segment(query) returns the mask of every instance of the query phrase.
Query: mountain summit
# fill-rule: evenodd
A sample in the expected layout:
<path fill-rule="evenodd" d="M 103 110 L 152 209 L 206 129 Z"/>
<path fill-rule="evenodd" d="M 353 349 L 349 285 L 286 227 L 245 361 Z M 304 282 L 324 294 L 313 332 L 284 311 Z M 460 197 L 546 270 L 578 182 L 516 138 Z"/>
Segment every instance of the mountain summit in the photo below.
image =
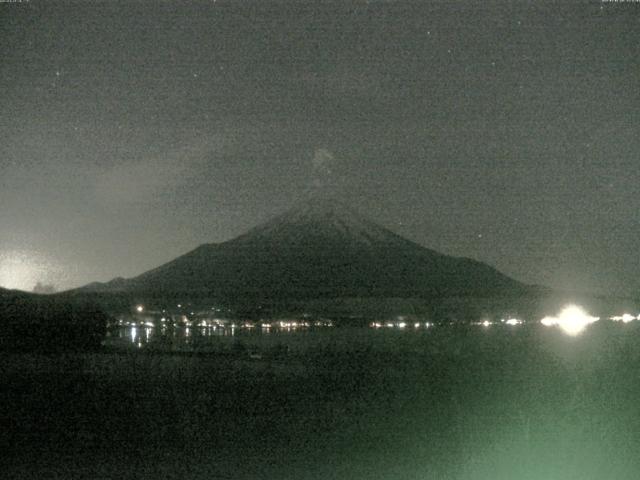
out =
<path fill-rule="evenodd" d="M 234 241 L 245 243 L 267 241 L 271 242 L 278 241 L 300 245 L 313 240 L 329 242 L 338 241 L 371 246 L 375 244 L 400 242 L 407 242 L 400 237 L 388 230 L 376 224 L 349 207 L 333 200 L 323 199 L 307 201 L 267 222 L 252 229 Z"/>
<path fill-rule="evenodd" d="M 312 200 L 302 204 L 234 239 L 218 244 L 206 244 L 168 263 L 134 278 L 87 286 L 81 290 L 161 295 L 176 297 L 183 295 L 215 297 L 232 300 L 252 298 L 294 300 L 335 297 L 423 297 L 492 294 L 521 289 L 523 285 L 483 263 L 469 259 L 447 256 L 414 243 L 378 225 L 346 206 L 332 200 Z"/>

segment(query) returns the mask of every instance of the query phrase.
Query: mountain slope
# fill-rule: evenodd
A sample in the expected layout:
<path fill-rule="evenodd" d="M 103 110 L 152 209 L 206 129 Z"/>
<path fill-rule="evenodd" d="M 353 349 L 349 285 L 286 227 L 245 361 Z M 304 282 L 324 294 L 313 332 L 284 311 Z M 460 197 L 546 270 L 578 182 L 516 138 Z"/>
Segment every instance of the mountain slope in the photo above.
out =
<path fill-rule="evenodd" d="M 218 244 L 206 244 L 162 266 L 129 280 L 118 279 L 106 284 L 93 284 L 81 290 L 95 292 L 114 292 L 203 295 L 230 298 L 278 298 L 297 299 L 364 296 L 426 297 L 448 295 L 489 294 L 522 289 L 523 285 L 482 263 L 469 259 L 446 256 L 405 239 L 363 217 L 345 206 L 332 201 L 316 200 L 297 207 L 263 224 L 232 240 Z"/>

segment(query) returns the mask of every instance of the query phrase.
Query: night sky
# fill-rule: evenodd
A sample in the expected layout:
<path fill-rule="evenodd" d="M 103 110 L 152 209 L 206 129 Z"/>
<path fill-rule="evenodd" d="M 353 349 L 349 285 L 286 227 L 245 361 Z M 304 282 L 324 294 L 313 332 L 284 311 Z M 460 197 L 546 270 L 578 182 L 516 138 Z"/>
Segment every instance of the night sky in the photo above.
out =
<path fill-rule="evenodd" d="M 635 295 L 640 287 L 640 35 L 640 3 L 566 2 L 272 2 L 68 2 L 25 0 L 0 5 L 0 286 L 30 290 L 38 282 L 55 285 L 59 290 L 119 276 L 130 277 L 159 265 L 203 243 L 224 241 L 313 195 L 331 195 L 401 235 L 443 253 L 480 259 L 521 281 L 565 288 Z"/>

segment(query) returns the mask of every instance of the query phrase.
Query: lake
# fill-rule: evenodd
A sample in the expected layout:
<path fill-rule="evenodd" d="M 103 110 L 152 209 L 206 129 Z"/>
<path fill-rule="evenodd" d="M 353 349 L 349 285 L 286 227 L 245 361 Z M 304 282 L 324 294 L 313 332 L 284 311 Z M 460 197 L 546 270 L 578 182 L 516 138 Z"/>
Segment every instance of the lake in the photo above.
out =
<path fill-rule="evenodd" d="M 577 310 L 577 315 L 571 315 L 574 311 L 567 307 L 564 316 L 546 317 L 540 322 L 526 322 L 517 318 L 505 318 L 498 320 L 480 319 L 463 323 L 411 321 L 402 317 L 384 321 L 371 321 L 366 328 L 338 326 L 331 320 L 316 321 L 294 320 L 267 321 L 260 323 L 245 321 L 226 321 L 222 323 L 205 322 L 189 326 L 147 322 L 121 322 L 109 329 L 104 345 L 115 350 L 135 350 L 161 352 L 180 352 L 219 353 L 245 350 L 256 355 L 283 345 L 291 354 L 311 346 L 316 347 L 329 345 L 334 349 L 344 351 L 365 346 L 370 349 L 384 348 L 385 343 L 400 341 L 401 348 L 419 349 L 419 345 L 450 332 L 465 336 L 475 332 L 485 337 L 501 332 L 510 335 L 533 329 L 556 331 L 560 335 L 565 334 L 571 336 L 580 335 L 598 321 L 598 328 L 605 324 L 623 326 L 639 318 L 628 314 L 601 320 Z"/>
<path fill-rule="evenodd" d="M 0 442 L 8 465 L 2 478 L 82 478 L 387 479 L 533 480 L 546 479 L 636 479 L 640 470 L 640 375 L 640 324 L 600 320 L 573 336 L 553 326 L 509 324 L 419 327 L 330 327 L 264 331 L 248 328 L 230 332 L 138 330 L 129 327 L 116 330 L 107 340 L 133 346 L 117 352 L 51 355 L 3 354 Z M 163 355 L 162 348 L 176 346 L 187 355 Z M 199 349 L 214 355 L 189 355 Z"/>

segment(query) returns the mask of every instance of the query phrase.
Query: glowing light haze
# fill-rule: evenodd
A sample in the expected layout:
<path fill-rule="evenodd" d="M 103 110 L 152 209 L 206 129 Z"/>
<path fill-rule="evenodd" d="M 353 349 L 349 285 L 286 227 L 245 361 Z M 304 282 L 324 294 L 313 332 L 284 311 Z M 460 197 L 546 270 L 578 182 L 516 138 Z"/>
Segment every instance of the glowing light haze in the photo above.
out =
<path fill-rule="evenodd" d="M 50 283 L 48 282 L 58 282 L 64 275 L 60 266 L 56 264 L 53 260 L 40 253 L 27 250 L 16 250 L 2 251 L 0 248 L 0 287 L 11 289 L 26 290 L 31 291 L 38 282 Z"/>
<path fill-rule="evenodd" d="M 543 318 L 540 322 L 545 326 L 558 326 L 566 333 L 573 336 L 577 335 L 583 331 L 587 326 L 599 320 L 599 318 L 588 315 L 582 308 L 574 305 L 570 305 L 563 309 L 557 317 L 550 316 Z"/>
<path fill-rule="evenodd" d="M 637 319 L 640 320 L 640 315 L 636 316 L 638 317 L 632 315 L 628 313 L 624 313 L 624 314 L 618 316 L 614 316 L 610 318 L 613 321 L 627 323 L 629 323 Z"/>

